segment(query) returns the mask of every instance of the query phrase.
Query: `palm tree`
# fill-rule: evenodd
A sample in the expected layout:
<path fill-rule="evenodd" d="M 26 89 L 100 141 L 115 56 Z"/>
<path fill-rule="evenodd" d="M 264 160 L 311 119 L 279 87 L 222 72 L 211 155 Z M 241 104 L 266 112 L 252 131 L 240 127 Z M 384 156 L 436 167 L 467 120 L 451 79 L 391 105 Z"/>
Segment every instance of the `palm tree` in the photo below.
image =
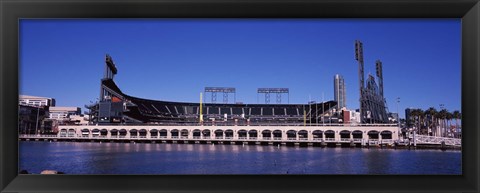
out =
<path fill-rule="evenodd" d="M 413 123 L 417 129 L 416 130 L 420 132 L 421 130 L 421 126 L 422 120 L 421 120 L 423 116 L 423 111 L 420 109 L 412 109 L 410 112 L 410 117 L 414 118 L 413 119 Z"/>
<path fill-rule="evenodd" d="M 448 110 L 446 115 L 447 125 L 447 132 L 450 133 L 451 133 L 451 121 L 453 118 L 453 114 L 452 112 L 448 112 Z"/>
<path fill-rule="evenodd" d="M 408 114 L 409 119 L 405 121 L 407 121 L 407 127 L 409 127 L 415 124 L 415 109 L 411 109 L 409 112 L 409 116 Z"/>
<path fill-rule="evenodd" d="M 434 107 L 431 107 L 425 111 L 425 115 L 431 118 L 427 121 L 427 127 L 431 129 L 432 135 L 436 136 L 437 134 L 435 120 L 435 118 L 438 112 L 437 111 Z"/>
<path fill-rule="evenodd" d="M 458 119 L 461 119 L 461 113 L 457 110 L 456 109 L 453 113 L 453 117 L 455 120 L 455 124 L 456 124 L 454 133 L 456 134 L 454 135 L 457 135 L 458 129 Z"/>
<path fill-rule="evenodd" d="M 428 128 L 425 128 L 425 121 L 426 115 L 422 109 L 418 109 L 418 112 L 420 120 L 419 119 L 420 123 L 419 127 L 422 131 L 422 134 L 427 135 L 428 133 Z"/>
<path fill-rule="evenodd" d="M 407 121 L 409 121 L 409 125 L 413 125 L 414 126 L 416 124 L 415 119 L 416 113 L 416 109 L 411 109 L 409 113 L 410 120 Z"/>
<path fill-rule="evenodd" d="M 417 129 L 419 132 L 419 134 L 423 134 L 425 132 L 423 131 L 422 130 L 422 126 L 424 114 L 422 109 L 415 109 L 415 115 L 417 118 Z"/>
<path fill-rule="evenodd" d="M 438 118 L 439 118 L 441 122 L 441 126 L 442 125 L 440 129 L 441 129 L 441 136 L 444 137 L 445 137 L 446 126 L 445 122 L 446 124 L 446 119 L 448 111 L 446 109 L 442 109 L 438 114 Z"/>

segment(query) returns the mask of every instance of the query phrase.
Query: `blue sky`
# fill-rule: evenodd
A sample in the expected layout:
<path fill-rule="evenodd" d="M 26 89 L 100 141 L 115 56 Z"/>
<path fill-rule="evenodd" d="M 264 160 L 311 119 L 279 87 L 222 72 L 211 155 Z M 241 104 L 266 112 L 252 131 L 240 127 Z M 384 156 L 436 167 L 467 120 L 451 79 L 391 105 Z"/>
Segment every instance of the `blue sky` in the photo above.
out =
<path fill-rule="evenodd" d="M 309 99 L 321 101 L 323 93 L 325 101 L 333 99 L 333 76 L 340 73 L 346 81 L 347 109 L 359 108 L 358 65 L 354 58 L 354 43 L 356 39 L 363 41 L 365 64 L 365 78 L 370 73 L 375 76 L 375 62 L 378 58 L 383 62 L 384 92 L 390 112 L 397 112 L 396 98 L 400 97 L 399 109 L 403 118 L 403 109 L 410 107 L 425 109 L 431 107 L 439 108 L 440 103 L 450 110 L 461 110 L 461 19 L 244 19 L 137 19 L 123 20 L 117 19 L 53 20 L 20 20 L 20 94 L 51 97 L 56 99 L 57 106 L 75 106 L 82 107 L 99 97 L 100 80 L 103 75 L 105 54 L 110 54 L 119 69 L 115 80 L 124 93 L 143 98 L 172 101 L 199 102 L 199 93 L 207 86 L 236 87 L 236 102 L 257 103 L 257 88 L 268 87 L 290 88 L 290 103 L 306 103 Z M 223 95 L 219 93 L 216 100 L 221 102 Z M 258 101 L 263 104 L 264 98 L 261 94 Z M 271 95 L 271 103 L 275 103 L 275 95 Z M 282 100 L 287 102 L 287 95 Z M 209 94 L 205 100 L 210 101 Z"/>

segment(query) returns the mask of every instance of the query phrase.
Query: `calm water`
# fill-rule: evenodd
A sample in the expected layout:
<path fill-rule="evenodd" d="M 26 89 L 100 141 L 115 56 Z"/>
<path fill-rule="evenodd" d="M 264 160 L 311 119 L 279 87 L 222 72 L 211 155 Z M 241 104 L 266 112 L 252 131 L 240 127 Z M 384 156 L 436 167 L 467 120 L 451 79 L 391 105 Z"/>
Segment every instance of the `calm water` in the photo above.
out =
<path fill-rule="evenodd" d="M 67 174 L 461 174 L 461 151 L 422 150 L 367 149 L 353 148 L 288 147 L 283 146 L 279 148 L 272 146 L 247 145 L 173 144 L 137 144 L 115 143 L 41 142 L 20 142 L 19 150 L 20 158 L 20 170 L 27 170 L 31 173 L 39 173 L 43 170 L 50 169 L 61 171 Z"/>

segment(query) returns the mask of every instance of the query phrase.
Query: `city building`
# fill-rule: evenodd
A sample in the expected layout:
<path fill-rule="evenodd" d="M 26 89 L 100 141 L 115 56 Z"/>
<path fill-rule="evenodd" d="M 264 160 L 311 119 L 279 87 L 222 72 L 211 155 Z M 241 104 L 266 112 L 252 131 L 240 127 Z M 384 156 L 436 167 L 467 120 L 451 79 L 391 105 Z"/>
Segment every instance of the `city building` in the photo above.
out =
<path fill-rule="evenodd" d="M 337 108 L 336 108 L 338 111 L 345 107 L 346 107 L 346 93 L 345 84 L 343 76 L 336 74 L 334 77 L 334 101 L 338 102 L 337 103 Z"/>
<path fill-rule="evenodd" d="M 71 115 L 81 115 L 81 108 L 77 107 L 50 107 L 49 110 L 49 119 L 61 120 L 65 120 L 70 118 Z"/>
<path fill-rule="evenodd" d="M 389 114 L 388 112 L 389 121 L 392 123 L 398 123 L 399 121 L 399 117 L 398 113 L 394 113 L 390 112 Z"/>
<path fill-rule="evenodd" d="M 19 133 L 24 134 L 34 134 L 47 133 L 51 131 L 51 123 L 50 121 L 46 121 L 45 118 L 47 118 L 48 114 L 48 106 L 41 106 L 24 105 L 20 104 L 19 107 L 19 112 L 18 116 L 19 120 Z"/>
<path fill-rule="evenodd" d="M 19 104 L 23 105 L 40 106 L 55 106 L 55 99 L 53 98 L 43 97 L 35 96 L 23 95 L 19 95 Z"/>
<path fill-rule="evenodd" d="M 70 115 L 69 120 L 70 121 L 66 124 L 75 125 L 88 125 L 89 121 L 89 116 L 87 115 L 82 114 L 80 115 Z"/>
<path fill-rule="evenodd" d="M 351 121 L 351 114 L 349 110 L 343 110 L 342 115 L 344 125 L 345 124 L 349 124 Z"/>
<path fill-rule="evenodd" d="M 351 119 L 351 122 L 354 123 L 360 123 L 361 121 L 360 116 L 360 112 L 358 111 L 351 111 L 351 117 L 350 115 Z"/>

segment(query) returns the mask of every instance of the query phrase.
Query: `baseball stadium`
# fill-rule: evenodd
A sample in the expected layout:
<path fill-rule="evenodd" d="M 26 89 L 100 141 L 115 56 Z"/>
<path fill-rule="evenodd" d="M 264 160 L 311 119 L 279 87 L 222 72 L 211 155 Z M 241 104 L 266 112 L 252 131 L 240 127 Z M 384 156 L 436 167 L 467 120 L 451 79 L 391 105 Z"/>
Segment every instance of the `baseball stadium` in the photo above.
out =
<path fill-rule="evenodd" d="M 68 141 L 75 141 L 147 143 L 202 143 L 284 145 L 317 146 L 345 146 L 349 147 L 382 146 L 391 146 L 398 140 L 400 131 L 397 124 L 389 122 L 386 111 L 386 104 L 383 94 L 382 62 L 377 61 L 377 75 L 379 85 L 370 74 L 365 87 L 363 76 L 363 57 L 361 41 L 355 41 L 355 57 L 359 65 L 360 89 L 360 122 L 350 122 L 342 115 L 337 101 L 311 102 L 304 104 L 257 104 L 227 103 L 224 97 L 224 103 L 204 102 L 200 92 L 199 103 L 155 100 L 131 96 L 123 92 L 113 79 L 118 72 L 117 66 L 110 55 L 106 55 L 104 75 L 100 82 L 100 98 L 96 103 L 84 106 L 89 110 L 89 124 L 75 125 L 60 125 L 58 134 L 53 140 Z M 273 93 L 277 95 L 277 103 L 279 94 L 288 92 L 288 88 L 262 88 L 257 91 L 267 94 Z M 212 87 L 206 87 L 204 92 L 223 92 L 224 96 L 229 93 L 235 92 L 235 88 Z"/>
<path fill-rule="evenodd" d="M 227 143 L 240 144 L 313 145 L 348 146 L 391 145 L 398 137 L 398 127 L 391 124 L 363 124 L 355 125 L 325 122 L 324 115 L 332 112 L 336 105 L 336 101 L 308 104 L 241 104 L 193 103 L 163 101 L 139 98 L 127 95 L 116 85 L 113 78 L 117 70 L 110 56 L 106 56 L 106 75 L 101 81 L 101 92 L 102 100 L 95 104 L 89 106 L 92 123 L 88 125 L 70 125 L 60 126 L 59 139 L 83 141 L 103 141 L 173 143 Z"/>

